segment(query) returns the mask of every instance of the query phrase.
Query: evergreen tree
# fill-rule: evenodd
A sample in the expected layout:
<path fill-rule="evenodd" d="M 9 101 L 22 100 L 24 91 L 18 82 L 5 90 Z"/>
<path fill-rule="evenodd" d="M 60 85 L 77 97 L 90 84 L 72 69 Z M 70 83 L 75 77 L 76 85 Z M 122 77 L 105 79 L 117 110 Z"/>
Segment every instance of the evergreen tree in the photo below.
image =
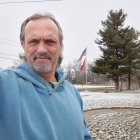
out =
<path fill-rule="evenodd" d="M 139 43 L 138 39 L 139 33 L 132 28 L 128 27 L 124 28 L 124 22 L 127 16 L 127 14 L 124 14 L 123 10 L 121 9 L 118 11 L 109 10 L 109 15 L 107 16 L 107 20 L 103 21 L 102 20 L 103 29 L 98 31 L 100 32 L 97 34 L 101 37 L 95 41 L 99 46 L 99 47 L 102 52 L 102 56 L 94 62 L 94 63 L 91 68 L 92 71 L 96 73 L 106 74 L 108 78 L 110 78 L 114 81 L 117 91 L 119 88 L 119 81 L 120 77 L 124 75 L 124 74 L 128 74 L 129 76 L 133 73 L 133 69 L 135 69 L 135 65 L 134 63 L 138 57 Z"/>
<path fill-rule="evenodd" d="M 131 75 L 135 75 L 136 77 L 136 70 L 137 72 L 139 68 L 138 66 L 140 62 L 140 53 L 139 55 L 140 49 L 140 42 L 138 36 L 139 38 L 139 33 L 137 30 L 136 32 L 134 28 L 132 28 L 128 27 L 124 29 L 124 34 L 123 32 L 122 40 L 124 40 L 123 46 L 121 47 L 123 47 L 124 59 L 123 69 L 123 73 L 127 75 L 128 79 L 128 89 L 131 89 Z"/>

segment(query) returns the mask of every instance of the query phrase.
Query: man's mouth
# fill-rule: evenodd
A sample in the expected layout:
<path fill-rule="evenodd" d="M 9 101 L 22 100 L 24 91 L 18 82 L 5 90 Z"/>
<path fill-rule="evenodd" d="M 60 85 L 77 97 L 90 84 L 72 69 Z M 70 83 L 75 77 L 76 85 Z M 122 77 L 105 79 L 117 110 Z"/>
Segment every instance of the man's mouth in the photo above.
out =
<path fill-rule="evenodd" d="M 45 59 L 52 60 L 52 59 L 51 55 L 45 54 L 37 54 L 33 55 L 33 58 L 34 60 L 39 59 Z"/>

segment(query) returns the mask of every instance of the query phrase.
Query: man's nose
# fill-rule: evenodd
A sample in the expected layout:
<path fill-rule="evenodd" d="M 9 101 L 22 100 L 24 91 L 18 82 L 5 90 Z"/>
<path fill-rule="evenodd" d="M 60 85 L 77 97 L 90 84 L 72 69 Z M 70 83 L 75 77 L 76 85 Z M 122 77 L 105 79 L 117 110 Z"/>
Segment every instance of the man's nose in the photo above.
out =
<path fill-rule="evenodd" d="M 44 42 L 40 42 L 38 45 L 37 52 L 39 53 L 43 53 L 48 51 L 48 47 L 47 46 Z"/>

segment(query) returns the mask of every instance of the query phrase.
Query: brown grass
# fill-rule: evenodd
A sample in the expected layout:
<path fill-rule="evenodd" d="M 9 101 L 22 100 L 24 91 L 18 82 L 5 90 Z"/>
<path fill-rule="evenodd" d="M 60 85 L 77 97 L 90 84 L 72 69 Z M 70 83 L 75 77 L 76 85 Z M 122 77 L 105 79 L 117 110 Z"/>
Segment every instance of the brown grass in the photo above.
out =
<path fill-rule="evenodd" d="M 91 88 L 81 87 L 83 88 L 78 88 L 78 90 L 79 92 L 84 91 L 97 92 L 106 92 L 104 93 L 114 92 L 116 90 L 114 88 L 110 87 L 102 87 L 94 88 L 96 87 Z"/>

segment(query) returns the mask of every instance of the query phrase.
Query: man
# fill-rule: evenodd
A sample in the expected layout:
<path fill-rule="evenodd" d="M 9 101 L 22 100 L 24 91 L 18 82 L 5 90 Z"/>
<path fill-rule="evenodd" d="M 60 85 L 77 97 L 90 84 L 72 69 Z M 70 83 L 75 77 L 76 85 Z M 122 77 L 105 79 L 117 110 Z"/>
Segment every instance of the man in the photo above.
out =
<path fill-rule="evenodd" d="M 58 69 L 61 63 L 62 58 L 63 42 L 63 37 L 62 30 L 59 24 L 54 17 L 50 14 L 35 14 L 30 17 L 26 19 L 23 23 L 21 27 L 20 40 L 25 53 L 25 61 L 19 66 L 14 70 L 5 70 L 0 73 L 0 140 L 92 140 L 89 134 L 83 118 L 82 111 L 82 101 L 80 96 L 78 92 L 69 82 L 65 80 L 65 77 L 62 72 Z"/>

